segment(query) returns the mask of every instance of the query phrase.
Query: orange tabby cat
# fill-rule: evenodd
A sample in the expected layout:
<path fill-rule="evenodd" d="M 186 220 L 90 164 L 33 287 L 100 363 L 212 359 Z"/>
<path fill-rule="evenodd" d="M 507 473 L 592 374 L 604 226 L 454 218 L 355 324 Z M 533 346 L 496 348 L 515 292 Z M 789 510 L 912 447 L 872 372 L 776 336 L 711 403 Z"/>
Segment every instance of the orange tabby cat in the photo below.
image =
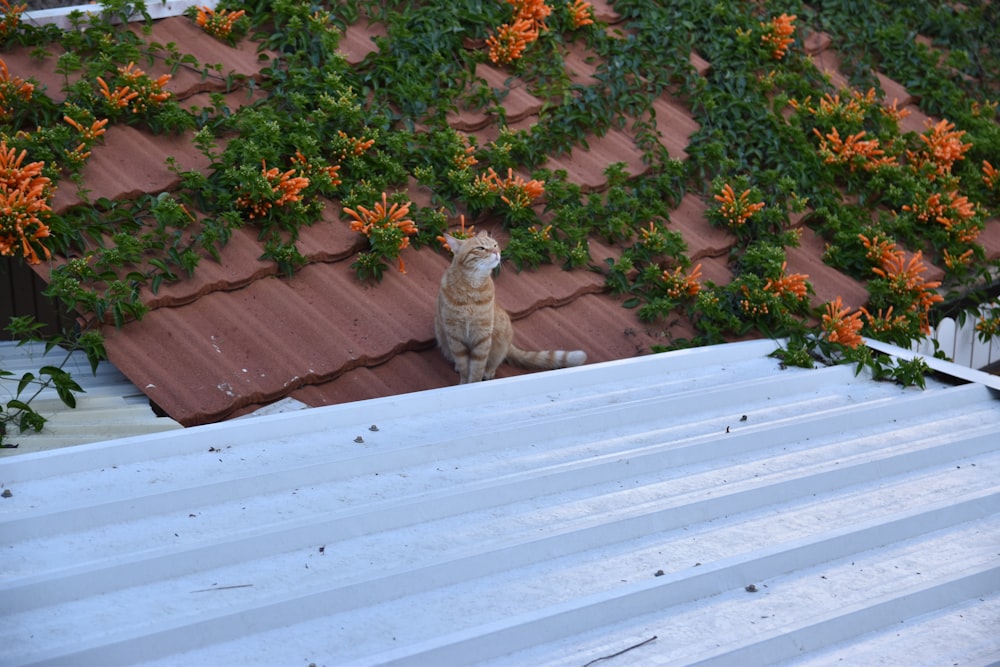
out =
<path fill-rule="evenodd" d="M 491 273 L 500 263 L 500 250 L 497 241 L 483 231 L 470 238 L 461 240 L 446 234 L 447 243 L 454 253 L 452 262 L 442 278 L 437 304 L 435 330 L 437 341 L 445 357 L 454 363 L 462 384 L 492 379 L 498 366 L 504 361 L 526 368 L 537 369 L 550 369 L 581 365 L 587 360 L 584 351 L 523 351 L 512 343 L 513 329 L 509 316 L 495 301 L 495 291 Z"/>

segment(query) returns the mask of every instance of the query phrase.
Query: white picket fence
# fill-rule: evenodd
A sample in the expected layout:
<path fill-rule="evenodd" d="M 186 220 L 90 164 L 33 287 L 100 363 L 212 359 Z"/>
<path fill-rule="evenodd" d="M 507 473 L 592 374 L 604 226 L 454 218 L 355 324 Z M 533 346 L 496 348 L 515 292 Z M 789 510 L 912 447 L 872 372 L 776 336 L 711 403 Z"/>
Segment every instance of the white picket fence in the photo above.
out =
<path fill-rule="evenodd" d="M 911 349 L 922 354 L 933 355 L 935 351 L 933 341 L 937 340 L 939 349 L 955 363 L 975 369 L 980 369 L 1000 361 L 1000 336 L 996 336 L 985 342 L 981 341 L 975 328 L 980 317 L 970 312 L 963 324 L 959 325 L 955 319 L 945 318 L 921 341 L 914 344 Z M 979 313 L 988 314 L 1000 308 L 1000 304 L 981 305 Z"/>

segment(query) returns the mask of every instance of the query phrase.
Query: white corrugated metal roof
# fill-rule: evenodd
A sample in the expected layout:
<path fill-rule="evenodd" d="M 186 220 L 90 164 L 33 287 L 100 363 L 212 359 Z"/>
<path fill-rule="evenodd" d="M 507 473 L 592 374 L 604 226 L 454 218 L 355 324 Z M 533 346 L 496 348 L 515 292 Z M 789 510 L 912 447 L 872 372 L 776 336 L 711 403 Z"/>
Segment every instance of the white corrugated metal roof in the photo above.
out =
<path fill-rule="evenodd" d="M 714 664 L 986 664 L 1000 659 L 1000 402 L 985 384 L 929 381 L 926 391 L 856 377 L 852 367 L 781 370 L 767 341 L 711 347 L 264 417 L 0 460 L 0 482 L 14 494 L 0 501 L 0 641 L 5 665 L 585 665 L 613 654 L 603 665 Z"/>
<path fill-rule="evenodd" d="M 16 425 L 10 425 L 7 442 L 18 445 L 16 449 L 0 449 L 0 458 L 54 448 L 182 428 L 179 423 L 167 417 L 158 417 L 149 406 L 148 398 L 108 361 L 101 362 L 94 373 L 84 353 L 79 350 L 70 354 L 58 346 L 46 353 L 44 343 L 18 343 L 0 340 L 0 368 L 14 374 L 0 380 L 0 403 L 5 404 L 16 395 L 18 382 L 27 371 L 40 377 L 39 368 L 49 365 L 58 366 L 65 360 L 64 368 L 84 391 L 75 395 L 77 406 L 71 409 L 62 402 L 53 388 L 45 389 L 30 403 L 31 407 L 48 420 L 42 431 L 18 432 Z"/>

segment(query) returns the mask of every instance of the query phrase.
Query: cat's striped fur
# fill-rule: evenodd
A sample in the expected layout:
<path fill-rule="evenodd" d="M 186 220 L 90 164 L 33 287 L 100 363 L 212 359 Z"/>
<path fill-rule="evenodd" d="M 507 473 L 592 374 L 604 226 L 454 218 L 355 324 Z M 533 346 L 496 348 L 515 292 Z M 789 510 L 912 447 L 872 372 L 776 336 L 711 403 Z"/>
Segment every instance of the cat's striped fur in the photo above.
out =
<path fill-rule="evenodd" d="M 513 329 L 509 315 L 496 303 L 492 272 L 500 262 L 500 249 L 497 241 L 483 231 L 475 236 L 462 240 L 446 234 L 446 239 L 453 252 L 453 260 L 442 279 L 437 301 L 435 332 L 438 344 L 446 358 L 454 363 L 462 384 L 492 379 L 498 366 L 505 361 L 522 367 L 534 369 L 550 369 L 581 365 L 587 360 L 584 351 L 528 351 L 520 349 L 512 343 Z"/>

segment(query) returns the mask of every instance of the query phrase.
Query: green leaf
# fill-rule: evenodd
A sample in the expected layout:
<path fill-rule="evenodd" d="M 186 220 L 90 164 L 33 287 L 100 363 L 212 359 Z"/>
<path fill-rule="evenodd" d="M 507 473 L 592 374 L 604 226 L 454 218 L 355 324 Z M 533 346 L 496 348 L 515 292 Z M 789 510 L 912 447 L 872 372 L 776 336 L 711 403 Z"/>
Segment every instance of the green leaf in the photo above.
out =
<path fill-rule="evenodd" d="M 76 408 L 76 398 L 72 391 L 66 387 L 57 385 L 56 388 L 57 394 L 62 402 L 69 408 Z"/>
<path fill-rule="evenodd" d="M 7 402 L 7 407 L 9 412 L 22 411 L 30 411 L 32 410 L 28 404 L 24 402 L 17 399 L 13 399 Z"/>
<path fill-rule="evenodd" d="M 68 373 L 58 366 L 47 365 L 40 368 L 39 371 L 40 374 L 49 376 L 55 380 L 57 377 L 62 376 L 68 375 Z"/>
<path fill-rule="evenodd" d="M 32 372 L 27 372 L 21 378 L 18 385 L 17 396 L 20 396 L 30 383 L 35 380 L 35 376 Z"/>
<path fill-rule="evenodd" d="M 37 432 L 41 431 L 48 419 L 30 409 L 22 413 L 19 423 L 19 427 L 22 433 L 29 428 Z"/>

